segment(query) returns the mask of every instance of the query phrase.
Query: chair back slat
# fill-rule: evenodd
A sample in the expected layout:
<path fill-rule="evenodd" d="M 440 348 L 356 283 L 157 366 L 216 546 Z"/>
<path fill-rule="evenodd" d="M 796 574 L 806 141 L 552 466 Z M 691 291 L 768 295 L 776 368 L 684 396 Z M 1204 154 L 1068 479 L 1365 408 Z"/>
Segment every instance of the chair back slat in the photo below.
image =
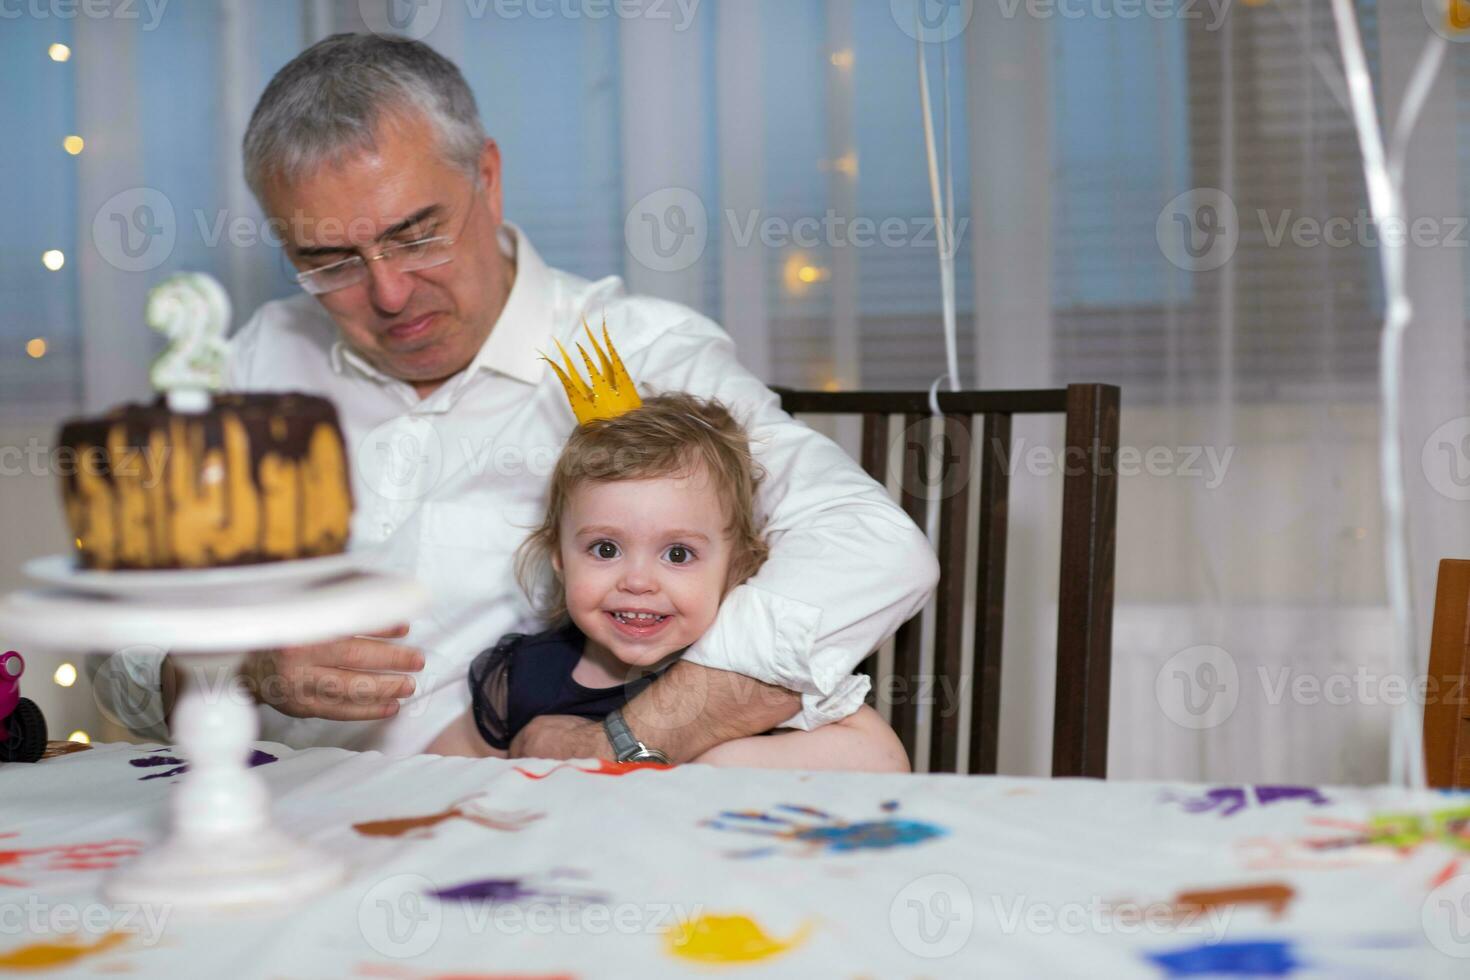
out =
<path fill-rule="evenodd" d="M 915 759 L 918 745 L 918 705 L 915 695 L 921 684 L 922 618 L 916 615 L 900 627 L 895 637 L 892 683 L 888 688 L 892 695 L 891 722 L 911 760 Z M 921 528 L 926 528 L 926 498 L 912 491 L 922 488 L 926 476 L 927 448 L 925 437 L 927 416 L 916 413 L 905 413 L 901 462 L 900 503 L 906 513 Z"/>
<path fill-rule="evenodd" d="M 971 472 L 971 417 L 958 414 L 945 414 L 939 473 L 929 473 L 928 489 L 939 496 L 938 559 L 941 569 L 958 569 L 958 574 L 943 575 L 938 586 L 935 625 L 935 647 L 932 682 L 916 691 L 931 706 L 929 768 L 934 771 L 958 771 L 961 730 L 959 692 L 963 691 L 963 624 L 966 594 L 965 556 L 969 527 L 969 480 Z"/>
<path fill-rule="evenodd" d="M 973 694 L 968 768 L 971 773 L 994 774 L 997 770 L 1005 592 L 1005 573 L 1009 507 L 1009 474 L 1007 466 L 1011 451 L 1012 415 L 987 412 L 983 417 L 979 479 L 977 566 L 972 678 Z"/>
<path fill-rule="evenodd" d="M 1106 776 L 1117 483 L 1114 462 L 1119 436 L 1119 390 L 1113 386 L 1088 384 L 1053 390 L 937 393 L 946 439 L 941 472 L 930 472 L 929 436 L 933 399 L 928 392 L 824 392 L 775 389 L 790 414 L 859 415 L 863 418 L 861 464 L 878 483 L 886 483 L 891 415 L 903 416 L 900 506 L 923 529 L 930 497 L 939 509 L 937 549 L 942 572 L 935 607 L 935 652 L 932 678 L 921 675 L 922 616 L 914 616 L 896 632 L 891 678 L 878 678 L 875 654 L 862 662 L 878 690 L 893 692 L 890 719 L 912 761 L 918 756 L 921 696 L 933 706 L 928 743 L 930 771 L 957 771 L 962 730 L 958 697 L 970 699 L 968 772 L 995 773 L 997 766 L 1010 481 L 1008 472 L 1014 415 L 1066 414 L 1062 523 L 1053 776 Z M 977 476 L 974 660 L 967 677 L 961 660 L 967 583 L 970 481 Z M 979 460 L 974 460 L 973 432 L 980 428 Z"/>
<path fill-rule="evenodd" d="M 1119 436 L 1119 392 L 1111 386 L 1069 386 L 1065 442 L 1057 653 L 1056 704 L 1052 765 L 1054 776 L 1105 776 L 1107 761 L 1117 490 L 1116 452 Z"/>
<path fill-rule="evenodd" d="M 1426 773 L 1429 786 L 1439 789 L 1470 789 L 1470 560 L 1444 559 L 1439 563 L 1431 639 L 1424 717 Z"/>

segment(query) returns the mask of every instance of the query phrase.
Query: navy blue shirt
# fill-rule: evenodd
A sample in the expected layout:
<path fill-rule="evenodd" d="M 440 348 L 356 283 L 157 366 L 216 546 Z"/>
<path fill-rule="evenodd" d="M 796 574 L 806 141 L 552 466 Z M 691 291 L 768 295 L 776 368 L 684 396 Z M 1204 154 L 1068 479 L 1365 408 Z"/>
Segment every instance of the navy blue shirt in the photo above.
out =
<path fill-rule="evenodd" d="M 578 716 L 598 720 L 622 706 L 648 686 L 658 674 L 650 674 L 613 687 L 589 688 L 574 681 L 571 674 L 582 656 L 586 638 L 574 623 L 534 635 L 508 634 L 496 646 L 477 655 L 469 670 L 473 715 L 480 734 L 491 747 L 507 750 L 515 735 L 535 717 L 550 714 Z"/>

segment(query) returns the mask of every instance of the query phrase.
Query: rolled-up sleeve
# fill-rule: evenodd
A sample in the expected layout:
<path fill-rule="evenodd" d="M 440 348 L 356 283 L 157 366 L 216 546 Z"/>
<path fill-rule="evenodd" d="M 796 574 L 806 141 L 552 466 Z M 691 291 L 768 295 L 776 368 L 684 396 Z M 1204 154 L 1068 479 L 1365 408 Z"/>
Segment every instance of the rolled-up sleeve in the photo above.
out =
<path fill-rule="evenodd" d="M 695 316 L 662 333 L 636 358 L 625 358 L 634 377 L 653 390 L 680 390 L 721 400 L 744 423 L 765 476 L 756 501 L 770 547 L 770 558 L 756 575 L 728 594 L 711 629 L 685 653 L 686 661 L 732 671 L 800 693 L 803 708 L 783 726 L 810 730 L 850 715 L 861 707 L 871 682 L 853 669 L 927 603 L 939 579 L 938 562 L 925 536 L 900 507 L 838 445 L 782 411 L 778 396 L 738 362 L 732 340 L 711 321 Z"/>

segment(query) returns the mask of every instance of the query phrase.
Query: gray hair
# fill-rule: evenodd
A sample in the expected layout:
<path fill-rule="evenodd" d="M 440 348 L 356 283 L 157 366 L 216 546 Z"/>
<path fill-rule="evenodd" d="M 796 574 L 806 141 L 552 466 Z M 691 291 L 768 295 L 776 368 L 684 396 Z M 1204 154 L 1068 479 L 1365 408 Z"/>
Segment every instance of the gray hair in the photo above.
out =
<path fill-rule="evenodd" d="M 243 141 L 244 178 L 259 201 L 267 181 L 274 176 L 289 182 L 310 174 L 329 161 L 375 149 L 374 133 L 384 118 L 406 110 L 423 112 L 437 131 L 440 153 L 446 162 L 474 176 L 486 136 L 473 95 L 458 67 L 425 44 L 405 38 L 372 34 L 337 34 L 322 40 L 298 55 L 273 77 L 255 107 Z"/>

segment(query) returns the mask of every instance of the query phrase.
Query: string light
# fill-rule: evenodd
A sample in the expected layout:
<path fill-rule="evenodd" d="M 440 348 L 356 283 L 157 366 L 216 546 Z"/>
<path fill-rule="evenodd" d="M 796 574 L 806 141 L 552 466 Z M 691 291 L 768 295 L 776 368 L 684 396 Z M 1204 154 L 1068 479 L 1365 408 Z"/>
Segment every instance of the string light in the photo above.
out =
<path fill-rule="evenodd" d="M 62 687 L 71 687 L 75 682 L 77 678 L 77 670 L 73 664 L 67 662 L 61 664 L 56 670 L 53 676 L 55 683 Z"/>
<path fill-rule="evenodd" d="M 28 341 L 25 348 L 27 354 L 34 359 L 40 359 L 46 355 L 48 347 L 46 339 L 37 337 Z"/>
<path fill-rule="evenodd" d="M 67 153 L 74 155 L 78 155 L 83 151 L 85 144 L 83 138 L 77 135 L 69 135 L 63 141 L 63 146 Z"/>
<path fill-rule="evenodd" d="M 60 62 L 66 62 L 71 57 L 71 50 L 67 45 L 59 43 L 52 43 L 48 49 L 48 55 L 53 61 Z"/>
<path fill-rule="evenodd" d="M 788 293 L 797 296 L 804 295 L 812 285 L 829 280 L 831 276 L 830 270 L 815 263 L 809 253 L 795 252 L 788 257 L 783 264 L 783 283 Z"/>
<path fill-rule="evenodd" d="M 43 253 L 42 257 L 42 261 L 46 268 L 51 271 L 58 271 L 65 265 L 65 256 L 63 252 L 54 248 Z"/>
<path fill-rule="evenodd" d="M 91 740 L 87 732 L 80 730 L 76 730 L 69 735 L 67 741 L 85 744 L 90 744 Z"/>

